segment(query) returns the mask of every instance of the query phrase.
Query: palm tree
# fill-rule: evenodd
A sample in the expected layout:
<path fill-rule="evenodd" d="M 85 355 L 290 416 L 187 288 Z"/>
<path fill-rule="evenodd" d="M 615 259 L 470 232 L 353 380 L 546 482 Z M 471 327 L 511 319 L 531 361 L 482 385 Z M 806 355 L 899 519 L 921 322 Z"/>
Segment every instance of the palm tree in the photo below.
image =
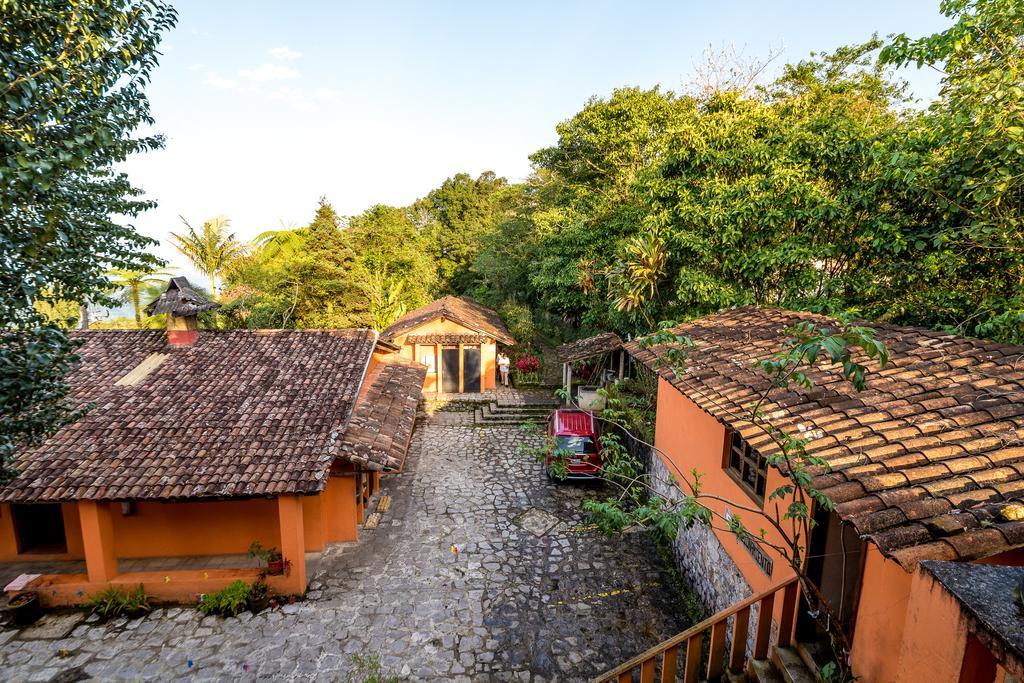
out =
<path fill-rule="evenodd" d="M 114 286 L 122 290 L 129 296 L 133 306 L 136 323 L 138 327 L 142 328 L 141 301 L 141 291 L 145 285 L 161 281 L 173 274 L 167 271 L 114 269 L 107 273 L 109 279 Z"/>
<path fill-rule="evenodd" d="M 171 233 L 172 241 L 179 252 L 183 255 L 201 272 L 209 277 L 212 297 L 216 295 L 216 281 L 232 261 L 243 253 L 243 245 L 237 241 L 234 234 L 226 232 L 230 222 L 228 218 L 222 216 L 205 221 L 199 233 L 184 218 L 179 216 L 188 230 L 186 234 Z"/>

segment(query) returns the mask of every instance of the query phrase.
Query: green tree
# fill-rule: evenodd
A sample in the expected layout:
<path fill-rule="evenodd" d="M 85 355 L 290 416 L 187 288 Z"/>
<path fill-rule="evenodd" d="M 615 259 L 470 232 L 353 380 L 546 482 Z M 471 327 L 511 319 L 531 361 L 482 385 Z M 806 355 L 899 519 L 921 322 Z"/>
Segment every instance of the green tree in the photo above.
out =
<path fill-rule="evenodd" d="M 913 263 L 896 263 L 892 272 L 898 294 L 889 306 L 876 306 L 876 314 L 919 324 L 951 327 L 960 331 L 1024 344 L 1024 72 L 1024 11 L 1019 0 L 944 0 L 939 7 L 955 23 L 944 31 L 918 39 L 897 35 L 882 52 L 883 61 L 896 65 L 917 64 L 942 71 L 940 95 L 908 128 L 906 143 L 890 155 L 895 176 L 910 186 L 918 201 L 934 209 L 911 236 Z"/>
<path fill-rule="evenodd" d="M 494 231 L 499 222 L 507 215 L 506 200 L 509 196 L 506 180 L 488 171 L 474 179 L 469 174 L 461 173 L 450 178 L 415 204 L 413 208 L 432 242 L 433 257 L 436 262 L 440 287 L 446 292 L 465 293 L 474 285 L 471 266 L 478 253 L 483 239 Z"/>
<path fill-rule="evenodd" d="M 304 254 L 291 262 L 295 270 L 289 279 L 296 293 L 296 323 L 301 327 L 323 327 L 327 328 L 365 326 L 369 324 L 368 305 L 362 290 L 352 273 L 356 263 L 356 254 L 352 247 L 341 218 L 325 198 L 321 199 L 312 223 L 308 226 Z"/>
<path fill-rule="evenodd" d="M 209 277 L 211 295 L 216 297 L 217 287 L 217 280 L 223 276 L 234 260 L 244 253 L 243 245 L 237 241 L 234 234 L 227 231 L 230 221 L 227 217 L 219 216 L 204 222 L 201 231 L 196 231 L 183 217 L 179 217 L 187 229 L 186 233 L 182 234 L 171 232 L 172 242 L 177 250 L 184 256 L 201 272 Z"/>
<path fill-rule="evenodd" d="M 17 448 L 34 443 L 80 414 L 70 403 L 64 374 L 75 366 L 74 345 L 62 331 L 48 323 L 35 308 L 37 303 L 54 305 L 61 301 L 112 303 L 105 291 L 110 286 L 104 274 L 111 268 L 139 269 L 159 264 L 145 252 L 153 243 L 113 217 L 133 217 L 152 206 L 116 167 L 133 153 L 162 147 L 160 136 L 136 136 L 137 128 L 154 123 L 144 89 L 156 65 L 161 35 L 175 24 L 176 14 L 167 4 L 152 0 L 112 0 L 104 3 L 76 4 L 47 0 L 24 2 L 2 2 L 3 30 L 0 34 L 0 183 L 0 361 L 0 455 L 6 476 L 10 476 L 10 460 Z"/>
<path fill-rule="evenodd" d="M 132 303 L 134 315 L 137 327 L 142 328 L 142 292 L 146 285 L 161 282 L 171 275 L 169 271 L 157 270 L 142 270 L 112 269 L 108 274 L 112 285 L 125 294 L 128 300 Z"/>
<path fill-rule="evenodd" d="M 649 219 L 636 183 L 666 154 L 672 134 L 694 110 L 694 99 L 655 89 L 624 88 L 615 90 L 607 99 L 592 98 L 578 114 L 557 126 L 558 143 L 532 155 L 540 186 L 536 195 L 541 206 L 529 209 L 537 243 L 537 256 L 530 269 L 529 282 L 540 307 L 584 328 L 629 330 L 648 326 L 637 307 L 617 308 L 608 304 L 603 277 L 615 264 L 625 242 L 636 237 Z"/>

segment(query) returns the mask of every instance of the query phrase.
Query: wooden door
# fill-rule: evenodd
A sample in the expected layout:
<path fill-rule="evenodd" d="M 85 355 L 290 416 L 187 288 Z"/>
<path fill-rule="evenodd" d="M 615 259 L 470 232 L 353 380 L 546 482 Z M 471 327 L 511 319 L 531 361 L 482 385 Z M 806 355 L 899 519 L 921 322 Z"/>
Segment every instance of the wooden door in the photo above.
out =
<path fill-rule="evenodd" d="M 468 346 L 463 348 L 463 391 L 475 393 L 481 391 L 481 350 L 479 346 Z"/>
<path fill-rule="evenodd" d="M 441 354 L 441 363 L 442 391 L 445 393 L 458 393 L 460 389 L 459 347 L 443 347 Z"/>

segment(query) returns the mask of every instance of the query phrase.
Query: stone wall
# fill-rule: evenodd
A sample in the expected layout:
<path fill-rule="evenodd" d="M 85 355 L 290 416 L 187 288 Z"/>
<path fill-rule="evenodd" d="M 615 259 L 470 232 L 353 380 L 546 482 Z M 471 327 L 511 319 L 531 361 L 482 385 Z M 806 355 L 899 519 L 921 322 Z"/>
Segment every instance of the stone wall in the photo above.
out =
<path fill-rule="evenodd" d="M 752 590 L 732 559 L 709 527 L 697 524 L 689 529 L 681 528 L 674 542 L 672 550 L 676 565 L 690 585 L 709 615 L 727 608 L 735 603 L 752 595 Z M 660 458 L 651 453 L 647 464 L 651 488 L 660 496 L 673 499 L 680 494 L 674 484 L 669 482 L 669 471 Z"/>

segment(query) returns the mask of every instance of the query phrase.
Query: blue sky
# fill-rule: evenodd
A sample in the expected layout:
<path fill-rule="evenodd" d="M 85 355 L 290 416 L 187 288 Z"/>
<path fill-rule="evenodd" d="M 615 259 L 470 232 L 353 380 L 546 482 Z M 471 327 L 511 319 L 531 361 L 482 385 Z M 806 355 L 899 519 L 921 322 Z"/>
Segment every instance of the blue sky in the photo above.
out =
<path fill-rule="evenodd" d="M 924 35 L 947 26 L 935 0 L 705 2 L 421 2 L 176 2 L 180 24 L 165 38 L 164 54 L 149 91 L 158 130 L 167 137 L 167 148 L 131 160 L 126 167 L 131 176 L 160 206 L 135 222 L 141 231 L 162 241 L 158 253 L 191 276 L 167 242 L 168 231 L 180 229 L 179 214 L 198 226 L 205 218 L 226 214 L 239 238 L 249 238 L 266 229 L 308 223 L 319 196 L 326 195 L 341 214 L 357 214 L 374 203 L 408 204 L 457 172 L 490 170 L 516 180 L 530 173 L 528 154 L 555 141 L 554 125 L 576 113 L 590 96 L 605 96 L 618 86 L 637 85 L 679 90 L 689 80 L 707 45 L 733 46 L 752 58 L 782 47 L 776 66 L 869 37 L 873 32 Z M 934 72 L 908 71 L 914 92 L 926 101 L 938 88 Z"/>

